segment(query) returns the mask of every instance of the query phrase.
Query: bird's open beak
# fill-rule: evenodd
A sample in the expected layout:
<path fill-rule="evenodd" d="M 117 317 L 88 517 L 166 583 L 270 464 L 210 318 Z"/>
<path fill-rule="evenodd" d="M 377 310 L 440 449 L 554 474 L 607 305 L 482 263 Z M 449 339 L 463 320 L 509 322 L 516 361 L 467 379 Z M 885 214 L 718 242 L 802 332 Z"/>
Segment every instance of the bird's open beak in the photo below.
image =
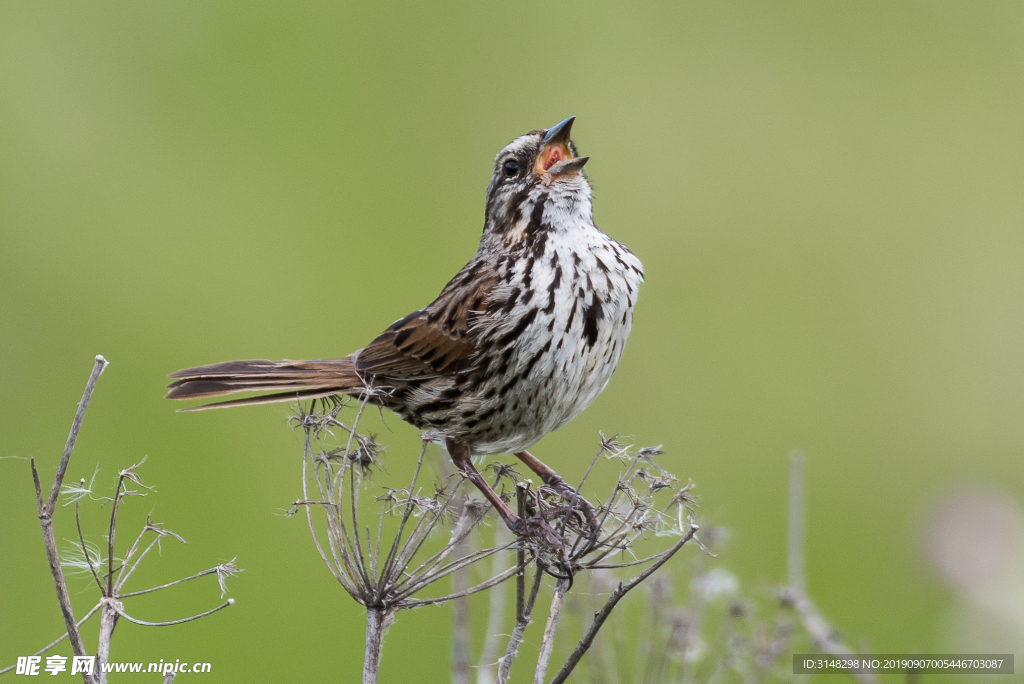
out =
<path fill-rule="evenodd" d="M 582 170 L 590 157 L 575 157 L 570 146 L 570 133 L 575 117 L 569 117 L 546 131 L 542 142 L 542 146 L 537 158 L 537 174 L 547 174 L 554 177 L 576 174 Z"/>

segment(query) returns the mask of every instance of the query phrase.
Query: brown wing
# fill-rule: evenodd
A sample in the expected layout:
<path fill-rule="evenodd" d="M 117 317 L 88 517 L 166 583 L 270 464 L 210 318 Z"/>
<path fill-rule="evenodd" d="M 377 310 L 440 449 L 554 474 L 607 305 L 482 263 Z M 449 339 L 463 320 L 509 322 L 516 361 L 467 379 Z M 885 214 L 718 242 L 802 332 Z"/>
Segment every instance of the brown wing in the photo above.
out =
<path fill-rule="evenodd" d="M 473 327 L 474 320 L 489 300 L 489 295 L 498 279 L 484 273 L 484 261 L 475 258 L 452 279 L 432 304 L 397 321 L 354 357 L 356 370 L 362 374 L 374 374 L 404 380 L 425 379 L 455 373 L 469 363 L 477 349 Z"/>

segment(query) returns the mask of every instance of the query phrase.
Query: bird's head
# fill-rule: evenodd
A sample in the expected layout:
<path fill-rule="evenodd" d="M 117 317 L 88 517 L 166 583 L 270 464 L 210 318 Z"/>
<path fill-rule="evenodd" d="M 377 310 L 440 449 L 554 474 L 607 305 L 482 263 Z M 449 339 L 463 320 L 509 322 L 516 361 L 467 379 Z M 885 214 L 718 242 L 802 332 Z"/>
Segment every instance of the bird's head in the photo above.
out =
<path fill-rule="evenodd" d="M 570 117 L 550 128 L 532 131 L 515 139 L 496 155 L 494 170 L 487 194 L 487 220 L 491 227 L 509 226 L 518 222 L 527 204 L 533 205 L 541 194 L 583 195 L 589 200 L 590 188 L 583 169 L 590 157 L 580 157 L 570 137 L 571 130 L 575 117 Z"/>

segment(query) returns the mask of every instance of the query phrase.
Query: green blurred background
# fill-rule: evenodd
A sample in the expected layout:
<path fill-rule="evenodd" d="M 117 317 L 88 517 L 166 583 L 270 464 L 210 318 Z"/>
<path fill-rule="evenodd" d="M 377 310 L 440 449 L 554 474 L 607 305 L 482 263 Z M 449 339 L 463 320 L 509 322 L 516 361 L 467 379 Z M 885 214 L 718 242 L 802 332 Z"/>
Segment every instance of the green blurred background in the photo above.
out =
<path fill-rule="evenodd" d="M 42 549 L 28 464 L 19 457 L 35 456 L 50 479 L 95 353 L 112 360 L 94 397 L 67 479 L 74 482 L 100 468 L 99 484 L 148 453 L 142 475 L 160 494 L 129 502 L 126 520 L 140 522 L 149 511 L 191 543 L 166 546 L 135 586 L 171 579 L 235 557 L 246 572 L 228 583 L 237 605 L 199 623 L 157 630 L 120 624 L 113 659 L 211 661 L 216 681 L 355 680 L 361 664 L 363 618 L 321 565 L 303 522 L 278 515 L 299 493 L 299 437 L 288 428 L 284 406 L 185 415 L 162 398 L 167 373 L 182 367 L 235 358 L 317 358 L 347 355 L 395 319 L 427 303 L 476 250 L 493 155 L 514 136 L 576 114 L 576 143 L 589 156 L 598 224 L 642 258 L 647 273 L 628 350 L 607 392 L 584 414 L 534 450 L 571 480 L 580 477 L 601 430 L 666 447 L 665 465 L 698 483 L 704 517 L 732 528 L 732 542 L 721 559 L 755 593 L 784 578 L 786 457 L 793 448 L 808 454 L 808 590 L 850 641 L 881 653 L 940 649 L 954 594 L 930 571 L 921 542 L 930 506 L 955 501 L 963 485 L 997 488 L 1013 503 L 1024 497 L 1024 32 L 1021 2 L 668 3 L 253 3 L 220 1 L 55 3 L 8 0 L 0 7 L 0 458 L 0 666 L 35 650 L 63 629 Z M 443 681 L 447 667 L 449 610 L 404 614 L 388 637 L 383 681 Z M 141 619 L 173 619 L 218 603 L 215 581 L 135 602 Z M 417 433 L 390 415 L 382 427 L 392 473 L 411 469 Z M 78 576 L 71 587 L 80 612 L 92 605 L 89 581 Z M 89 511 L 85 523 L 99 542 L 104 511 Z M 69 508 L 59 510 L 58 537 L 73 537 Z"/>

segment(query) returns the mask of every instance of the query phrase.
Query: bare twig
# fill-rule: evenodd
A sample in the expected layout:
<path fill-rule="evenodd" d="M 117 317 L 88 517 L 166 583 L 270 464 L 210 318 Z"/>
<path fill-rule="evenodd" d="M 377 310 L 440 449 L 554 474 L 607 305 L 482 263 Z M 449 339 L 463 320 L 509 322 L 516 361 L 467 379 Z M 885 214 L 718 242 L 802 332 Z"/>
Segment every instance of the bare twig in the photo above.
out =
<path fill-rule="evenodd" d="M 616 605 L 630 590 L 634 588 L 656 571 L 690 540 L 695 536 L 698 526 L 691 523 L 689 530 L 676 544 L 662 554 L 659 560 L 628 582 L 619 584 L 607 601 L 603 609 L 595 615 L 593 623 L 581 639 L 563 666 L 551 681 L 551 684 L 562 684 L 566 679 L 592 644 L 595 637 Z"/>
<path fill-rule="evenodd" d="M 531 621 L 532 611 L 536 601 L 540 587 L 543 573 L 540 567 L 536 567 L 529 598 L 526 597 L 525 582 L 526 561 L 525 542 L 519 539 L 517 547 L 516 612 L 516 623 L 510 636 L 504 656 L 500 659 L 496 684 L 507 684 L 514 662 L 518 655 L 518 650 L 523 640 L 526 629 Z M 525 516 L 527 485 L 521 482 L 516 484 L 517 512 L 521 519 Z"/>
<path fill-rule="evenodd" d="M 114 585 L 114 593 L 119 595 L 121 589 L 142 561 L 154 546 L 159 546 L 163 536 L 169 536 L 184 544 L 185 540 L 181 536 L 163 528 L 160 523 L 153 523 L 147 515 L 147 522 L 129 549 L 121 563 L 121 567 L 118 573 L 118 578 Z M 154 532 L 156 536 L 137 558 L 134 557 L 143 539 L 148 532 Z"/>
<path fill-rule="evenodd" d="M 99 376 L 108 364 L 107 360 L 101 355 L 97 355 L 79 405 L 47 500 L 43 502 L 39 478 L 34 459 L 30 461 L 37 496 L 38 512 L 48 560 L 60 607 L 67 630 L 68 637 L 75 655 L 82 656 L 86 655 L 85 647 L 78 629 L 63 573 L 53 530 L 52 517 L 71 455 L 73 451 L 84 416 Z M 93 677 L 83 672 L 83 681 L 87 684 L 91 684 Z"/>
<path fill-rule="evenodd" d="M 48 498 L 44 501 L 38 472 L 34 460 L 30 461 L 44 543 L 60 605 L 67 629 L 64 635 L 44 648 L 41 653 L 68 638 L 75 656 L 85 656 L 86 652 L 78 627 L 98 611 L 100 615 L 99 637 L 93 674 L 82 673 L 85 684 L 105 684 L 107 677 L 104 666 L 108 663 L 113 633 L 120 618 L 145 626 L 162 626 L 179 624 L 201 618 L 232 604 L 233 599 L 215 609 L 188 618 L 166 622 L 149 622 L 136 619 L 125 613 L 120 599 L 152 592 L 216 572 L 223 594 L 225 578 L 239 571 L 232 561 L 183 579 L 148 589 L 121 595 L 120 589 L 153 547 L 158 546 L 165 535 L 184 541 L 181 537 L 149 521 L 131 546 L 123 561 L 115 557 L 115 542 L 120 505 L 126 496 L 145 495 L 128 484 L 151 490 L 138 477 L 136 470 L 146 459 L 119 472 L 114 498 L 93 496 L 91 481 L 87 487 L 83 478 L 77 486 L 64 486 L 63 482 L 87 408 L 98 378 L 108 364 L 102 356 L 97 356 L 71 428 Z M 58 496 L 63 489 L 68 497 L 67 505 L 74 503 L 78 544 L 66 565 L 88 569 L 101 593 L 101 600 L 81 620 L 76 622 L 57 550 L 53 526 L 53 516 Z M 92 500 L 112 502 L 110 520 L 107 528 L 106 559 L 101 558 L 86 541 L 81 523 L 80 502 L 86 497 Z M 156 536 L 140 554 L 136 554 L 148 531 Z M 76 556 L 78 548 L 84 556 L 80 561 Z M 104 565 L 105 571 L 101 577 L 98 569 Z"/>
<path fill-rule="evenodd" d="M 142 590 L 131 592 L 118 594 L 118 598 L 121 599 L 151 593 L 195 579 L 213 574 L 217 574 L 220 577 L 225 575 L 229 576 L 241 571 L 234 565 L 234 561 L 229 561 L 228 563 L 222 564 L 187 577 L 183 578 L 161 585 Z"/>
<path fill-rule="evenodd" d="M 98 587 L 102 593 L 103 585 L 97 573 L 88 549 L 86 545 L 81 525 L 79 500 L 75 501 L 75 512 L 76 524 L 79 537 L 80 546 L 83 556 Z M 84 477 L 81 482 L 84 484 Z"/>
<path fill-rule="evenodd" d="M 367 612 L 363 675 L 363 684 L 376 684 L 378 680 L 378 675 L 383 639 L 394 618 L 394 611 L 368 607 Z"/>
<path fill-rule="evenodd" d="M 554 645 L 554 639 L 561 614 L 565 595 L 569 587 L 569 579 L 558 580 L 556 585 L 542 639 L 540 651 L 534 677 L 533 684 L 544 684 L 544 680 Z"/>
<path fill-rule="evenodd" d="M 462 595 L 452 601 L 452 631 L 451 656 L 452 684 L 469 684 L 470 666 L 470 631 L 469 600 L 468 596 Z M 453 595 L 463 594 L 469 587 L 469 569 L 467 565 L 452 574 Z M 461 535 L 452 548 L 456 556 L 465 556 L 471 552 L 467 535 Z M 459 523 L 464 525 L 463 520 L 468 514 L 467 498 L 463 495 L 460 499 L 458 506 L 461 510 Z"/>
<path fill-rule="evenodd" d="M 518 572 L 519 567 L 513 566 L 483 582 L 456 593 L 443 596 L 424 599 L 405 599 L 395 604 L 402 609 L 409 609 L 429 605 L 441 605 L 453 599 L 459 599 L 489 589 L 495 588 Z"/>
<path fill-rule="evenodd" d="M 477 679 L 476 684 L 493 684 L 496 676 L 496 665 L 495 661 L 499 642 L 499 631 L 504 620 L 504 614 L 507 585 L 502 582 L 490 589 L 488 619 L 485 635 L 485 639 L 477 669 Z M 500 569 L 507 561 L 505 557 L 509 553 L 503 552 L 493 556 L 492 576 L 500 574 Z M 497 526 L 495 544 L 500 547 L 502 538 L 510 534 L 504 526 Z M 511 569 L 518 574 L 520 569 L 517 565 Z"/>
<path fill-rule="evenodd" d="M 97 652 L 97 663 L 96 667 L 100 684 L 107 684 L 107 673 L 102 666 L 109 661 L 112 636 L 119 617 L 116 607 L 109 598 L 103 597 L 100 621 L 100 629 Z"/>
<path fill-rule="evenodd" d="M 524 592 L 520 591 L 521 583 L 517 582 L 517 620 L 509 639 L 505 654 L 499 661 L 499 669 L 496 684 L 507 684 L 513 664 L 518 654 L 518 650 L 523 640 L 526 629 L 531 621 L 532 611 L 535 604 L 543 576 L 543 570 L 536 568 L 533 581 L 528 600 L 523 597 Z"/>
<path fill-rule="evenodd" d="M 790 456 L 788 542 L 787 554 L 789 583 L 787 594 L 803 625 L 812 638 L 816 647 L 827 653 L 835 655 L 851 655 L 855 653 L 842 640 L 837 631 L 832 628 L 808 596 L 805 589 L 804 566 L 804 457 L 798 452 L 794 452 Z M 876 673 L 856 672 L 852 675 L 862 684 L 877 684 L 879 680 Z"/>
<path fill-rule="evenodd" d="M 132 617 L 123 611 L 123 606 L 118 600 L 107 600 L 106 602 L 111 608 L 113 612 L 131 622 L 138 625 L 154 627 L 170 626 L 187 623 L 207 616 L 217 612 L 234 604 L 235 600 L 230 598 L 222 604 L 210 610 L 188 617 L 176 620 L 159 622 L 153 622 L 145 621 Z"/>
<path fill-rule="evenodd" d="M 392 567 L 397 555 L 399 551 L 401 540 L 407 523 L 415 508 L 414 499 L 412 495 L 416 488 L 429 440 L 423 439 L 421 449 L 414 473 L 410 484 L 409 497 L 404 508 L 403 516 L 382 570 L 382 576 L 391 577 Z"/>
<path fill-rule="evenodd" d="M 51 514 L 55 507 L 74 446 L 90 400 L 98 379 L 109 363 L 102 355 L 97 355 L 94 362 L 94 366 L 88 380 L 71 427 L 70 431 L 47 502 L 47 509 Z"/>
<path fill-rule="evenodd" d="M 125 484 L 126 480 L 142 485 L 134 471 L 146 460 L 144 456 L 140 462 L 120 471 L 113 500 L 107 537 L 108 543 L 106 587 L 103 592 L 104 598 L 100 622 L 100 629 L 97 653 L 97 661 L 101 666 L 108 662 L 113 633 L 122 614 L 115 596 L 115 578 L 114 574 L 115 542 L 119 509 L 124 496 L 132 494 Z M 108 674 L 100 666 L 99 673 L 100 684 L 106 684 Z M 135 620 L 125 615 L 126 619 L 134 622 Z M 156 542 L 161 538 L 158 534 Z"/>
<path fill-rule="evenodd" d="M 413 478 L 406 490 L 387 489 L 376 501 L 380 507 L 369 519 L 371 524 L 360 523 L 361 507 L 359 501 L 363 488 L 374 485 L 370 468 L 381 466 L 375 456 L 380 448 L 373 439 L 359 434 L 359 421 L 371 396 L 365 395 L 350 427 L 337 420 L 341 405 L 308 411 L 300 405 L 292 421 L 306 432 L 303 453 L 303 496 L 292 507 L 305 506 L 310 530 L 321 558 L 348 594 L 367 609 L 366 646 L 364 653 L 364 682 L 376 682 L 384 635 L 399 610 L 462 600 L 470 595 L 493 587 L 515 574 L 516 567 L 506 569 L 471 587 L 466 572 L 470 565 L 501 551 L 503 546 L 474 550 L 465 541 L 490 508 L 460 494 L 461 478 L 436 489 L 433 496 L 422 496 L 417 486 L 430 439 L 425 435 Z M 446 522 L 455 510 L 462 510 L 446 544 L 430 554 L 420 553 L 436 528 Z M 458 577 L 451 593 L 440 597 L 414 598 L 421 590 L 450 575 Z M 456 667 L 469 683 L 468 631 L 461 642 L 456 641 Z M 389 513 L 402 511 L 397 533 L 390 539 L 384 529 Z M 313 510 L 325 511 L 327 545 L 321 542 Z M 333 428 L 345 431 L 338 441 L 344 446 L 327 445 L 334 437 Z M 319 498 L 311 497 L 309 478 L 314 479 Z M 466 501 L 455 507 L 455 501 Z"/>

